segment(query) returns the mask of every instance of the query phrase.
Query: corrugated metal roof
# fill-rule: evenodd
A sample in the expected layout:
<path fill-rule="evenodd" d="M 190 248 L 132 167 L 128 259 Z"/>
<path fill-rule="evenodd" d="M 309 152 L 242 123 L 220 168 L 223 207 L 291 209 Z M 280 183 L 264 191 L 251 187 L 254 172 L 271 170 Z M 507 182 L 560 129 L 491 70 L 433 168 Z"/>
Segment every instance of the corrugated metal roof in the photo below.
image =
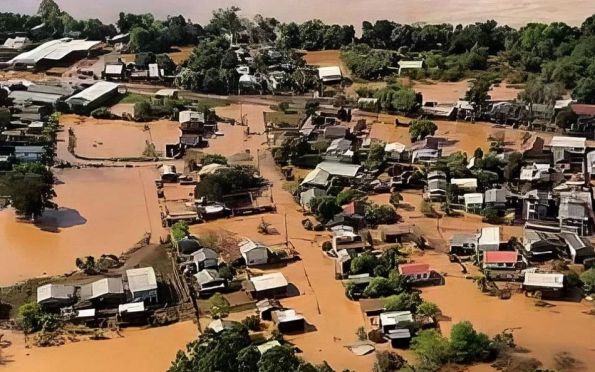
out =
<path fill-rule="evenodd" d="M 318 72 L 319 78 L 323 80 L 324 81 L 328 81 L 339 80 L 342 78 L 342 74 L 341 70 L 339 66 L 329 66 L 327 67 L 322 67 L 318 68 Z"/>
<path fill-rule="evenodd" d="M 391 312 L 385 312 L 380 314 L 380 322 L 381 326 L 389 326 L 396 325 L 403 322 L 413 322 L 413 314 L 409 311 L 393 311 Z"/>
<path fill-rule="evenodd" d="M 157 289 L 157 282 L 155 272 L 152 267 L 143 267 L 145 268 L 132 269 L 126 270 L 126 275 L 128 279 L 128 284 L 130 291 L 134 293 L 144 291 Z"/>
<path fill-rule="evenodd" d="M 361 165 L 352 164 L 344 163 L 329 161 L 325 161 L 318 164 L 316 168 L 323 170 L 327 172 L 331 175 L 334 176 L 351 177 L 355 177 L 359 172 L 361 168 Z"/>
<path fill-rule="evenodd" d="M 485 253 L 483 259 L 484 263 L 516 263 L 518 260 L 518 253 L 515 251 L 489 251 Z"/>
<path fill-rule="evenodd" d="M 279 272 L 267 274 L 260 276 L 251 277 L 250 282 L 253 284 L 255 291 L 264 291 L 270 289 L 272 289 L 285 287 L 289 284 L 283 274 Z"/>
<path fill-rule="evenodd" d="M 75 287 L 73 286 L 58 284 L 47 284 L 37 288 L 37 302 L 39 303 L 51 299 L 59 299 L 66 300 L 74 297 Z"/>
<path fill-rule="evenodd" d="M 83 101 L 87 104 L 96 100 L 100 98 L 109 93 L 113 92 L 119 88 L 120 84 L 109 82 L 103 81 L 99 81 L 90 87 L 80 92 L 66 100 L 66 102 L 71 102 L 75 100 L 79 100 Z"/>
<path fill-rule="evenodd" d="M 564 284 L 564 275 L 559 273 L 536 273 L 526 272 L 524 280 L 523 285 L 528 286 L 536 287 L 555 288 L 563 288 Z"/>
<path fill-rule="evenodd" d="M 49 41 L 31 50 L 21 54 L 9 61 L 9 63 L 18 63 L 35 64 L 43 59 L 56 60 L 60 60 L 72 52 L 87 51 L 101 44 L 101 42 L 99 41 L 73 40 L 69 38 L 65 38 Z"/>
<path fill-rule="evenodd" d="M 548 146 L 553 147 L 579 148 L 586 148 L 586 138 L 582 137 L 555 136 L 551 140 Z"/>

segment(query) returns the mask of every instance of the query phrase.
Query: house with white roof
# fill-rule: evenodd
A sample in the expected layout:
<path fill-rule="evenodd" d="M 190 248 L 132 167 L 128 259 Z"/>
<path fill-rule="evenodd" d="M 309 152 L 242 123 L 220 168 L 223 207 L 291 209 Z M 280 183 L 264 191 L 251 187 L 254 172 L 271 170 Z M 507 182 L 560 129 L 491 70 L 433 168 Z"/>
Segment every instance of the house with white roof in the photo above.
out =
<path fill-rule="evenodd" d="M 500 242 L 500 228 L 496 226 L 489 227 L 484 227 L 482 228 L 478 238 L 477 250 L 482 252 L 489 251 L 495 251 L 499 250 Z"/>
<path fill-rule="evenodd" d="M 239 243 L 239 247 L 241 254 L 245 261 L 247 266 L 250 267 L 250 266 L 263 265 L 268 263 L 269 252 L 269 248 L 261 243 L 255 242 L 250 239 L 245 239 Z"/>
<path fill-rule="evenodd" d="M 58 284 L 47 284 L 37 288 L 37 303 L 42 306 L 49 308 L 56 308 L 73 304 L 75 301 L 75 288 L 74 286 Z"/>
<path fill-rule="evenodd" d="M 326 67 L 322 67 L 318 68 L 318 75 L 320 80 L 324 83 L 334 83 L 341 82 L 342 78 L 342 74 L 341 70 L 339 66 L 330 66 Z"/>
<path fill-rule="evenodd" d="M 483 207 L 484 198 L 484 194 L 482 193 L 468 193 L 463 195 L 465 207 L 465 211 L 468 212 L 475 213 L 480 211 Z"/>
<path fill-rule="evenodd" d="M 257 276 L 253 276 L 242 284 L 244 289 L 253 299 L 259 300 L 267 298 L 274 298 L 287 296 L 288 282 L 282 273 L 276 272 Z"/>
<path fill-rule="evenodd" d="M 130 290 L 134 302 L 141 301 L 158 302 L 158 288 L 157 281 L 154 269 L 151 267 L 143 267 L 145 268 L 130 269 L 126 271 L 126 276 L 129 292 Z"/>
<path fill-rule="evenodd" d="M 104 81 L 100 81 L 72 96 L 65 101 L 73 111 L 86 113 L 94 109 L 99 107 L 115 96 L 118 92 L 120 84 Z"/>

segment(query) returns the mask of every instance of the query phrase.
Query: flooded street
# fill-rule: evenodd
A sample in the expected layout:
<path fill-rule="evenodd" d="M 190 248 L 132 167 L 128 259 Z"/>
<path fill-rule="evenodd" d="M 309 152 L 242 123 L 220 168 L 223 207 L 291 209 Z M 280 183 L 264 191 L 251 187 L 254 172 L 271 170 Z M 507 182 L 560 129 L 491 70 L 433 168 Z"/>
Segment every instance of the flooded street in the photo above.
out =
<path fill-rule="evenodd" d="M 357 357 L 344 347 L 355 342 L 357 328 L 366 324 L 358 303 L 346 299 L 341 282 L 334 279 L 334 262 L 322 254 L 320 244 L 329 237 L 326 232 L 305 231 L 301 225 L 303 214 L 289 193 L 283 190 L 284 182 L 266 148 L 263 115 L 269 107 L 246 104 L 217 108 L 218 115 L 239 119 L 241 112 L 246 115 L 252 135 L 245 135 L 246 127 L 223 124 L 219 126 L 224 135 L 213 140 L 205 152 L 228 156 L 249 150 L 259 165 L 261 174 L 271 182 L 277 213 L 227 219 L 191 226 L 191 232 L 200 235 L 212 231 L 227 230 L 239 238 L 248 237 L 270 245 L 284 244 L 286 236 L 299 253 L 301 260 L 279 269 L 298 290 L 300 295 L 281 300 L 283 305 L 295 309 L 305 317 L 313 331 L 286 337 L 302 351 L 301 357 L 316 363 L 326 360 L 335 370 L 371 371 L 375 355 Z M 37 226 L 18 223 L 10 211 L 0 212 L 0 234 L 10 249 L 2 247 L 0 261 L 14 263 L 0 273 L 2 282 L 9 283 L 32 276 L 70 271 L 74 268 L 74 258 L 86 254 L 119 253 L 138 241 L 145 232 L 163 233 L 159 223 L 159 211 L 153 181 L 159 175 L 154 164 L 136 168 L 89 168 L 58 171 L 57 200 L 63 211 L 49 213 L 44 218 L 45 230 Z M 453 323 L 469 319 L 476 328 L 492 336 L 508 328 L 513 329 L 517 343 L 530 351 L 530 355 L 543 361 L 546 367 L 552 367 L 555 353 L 567 351 L 584 362 L 595 360 L 590 334 L 595 326 L 593 317 L 585 314 L 586 304 L 557 302 L 551 308 L 539 308 L 521 294 L 514 294 L 511 300 L 505 301 L 481 294 L 472 281 L 462 277 L 457 266 L 449 262 L 446 255 L 428 250 L 425 255 L 413 257 L 416 262 L 429 262 L 436 271 L 447 273 L 445 286 L 423 289 L 425 299 L 437 303 L 449 320 L 440 323 L 443 332 L 448 333 Z M 6 336 L 13 344 L 3 351 L 8 362 L 3 368 L 12 371 L 52 371 L 59 367 L 62 372 L 79 371 L 84 363 L 101 355 L 101 361 L 84 368 L 89 371 L 123 370 L 164 371 L 173 359 L 177 350 L 196 337 L 196 325 L 185 322 L 170 326 L 146 330 L 125 330 L 123 338 L 101 341 L 85 341 L 47 349 L 25 349 L 21 335 L 11 333 Z M 469 215 L 459 218 L 428 219 L 417 211 L 422 195 L 417 191 L 403 192 L 404 199 L 412 208 L 398 210 L 405 220 L 420 228 L 433 247 L 440 249 L 454 232 L 476 232 L 483 224 L 480 217 Z M 486 136 L 496 130 L 489 125 L 439 122 L 439 134 L 457 140 L 453 148 L 471 152 L 478 146 L 487 147 Z M 374 124 L 371 136 L 388 141 L 398 140 L 408 143 L 406 128 L 385 124 Z M 276 230 L 276 234 L 260 235 L 256 227 L 264 219 Z M 522 234 L 520 226 L 502 228 L 503 239 Z M 507 140 L 515 143 L 523 132 L 506 130 Z M 371 197 L 375 202 L 388 203 L 388 193 Z M 138 140 L 136 136 L 131 136 L 128 144 Z M 51 227 L 57 232 L 44 231 Z M 387 345 L 378 345 L 380 351 Z M 400 351 L 406 357 L 412 354 Z"/>

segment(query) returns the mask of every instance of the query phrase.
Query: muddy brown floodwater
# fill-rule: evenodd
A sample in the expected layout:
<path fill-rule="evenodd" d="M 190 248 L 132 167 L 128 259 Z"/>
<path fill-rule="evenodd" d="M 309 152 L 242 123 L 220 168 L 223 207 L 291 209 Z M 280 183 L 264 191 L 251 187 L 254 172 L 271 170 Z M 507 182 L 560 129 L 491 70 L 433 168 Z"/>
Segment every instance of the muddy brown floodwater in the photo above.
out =
<path fill-rule="evenodd" d="M 225 230 L 272 245 L 284 243 L 286 233 L 302 260 L 279 269 L 299 291 L 299 296 L 283 299 L 282 303 L 304 315 L 314 331 L 286 337 L 301 350 L 303 358 L 316 363 L 326 360 L 336 370 L 348 369 L 365 372 L 372 370 L 374 355 L 357 357 L 344 347 L 355 341 L 357 328 L 366 324 L 357 302 L 347 301 L 342 284 L 334 279 L 334 262 L 321 254 L 320 243 L 329 237 L 325 232 L 318 233 L 305 231 L 300 222 L 303 216 L 292 197 L 282 189 L 283 181 L 266 149 L 263 118 L 267 106 L 243 105 L 241 111 L 246 114 L 252 135 L 246 137 L 244 127 L 221 124 L 220 129 L 225 136 L 212 140 L 206 151 L 228 156 L 248 150 L 258 158 L 261 174 L 271 182 L 278 213 L 220 220 L 190 227 L 198 235 L 209 230 Z M 154 229 L 160 218 L 152 180 L 157 175 L 154 167 L 136 169 L 93 169 L 61 171 L 58 177 L 66 183 L 58 186 L 60 204 L 77 211 L 88 221 L 84 224 L 63 228 L 60 233 L 43 232 L 34 226 L 17 224 L 9 212 L 0 212 L 0 227 L 15 232 L 11 240 L 20 245 L 27 242 L 21 256 L 13 250 L 0 252 L 0 261 L 19 259 L 19 271 L 8 268 L 8 274 L 0 272 L 8 282 L 50 270 L 58 272 L 72 268 L 75 257 L 85 250 L 90 252 L 121 251 L 127 240 L 134 242 L 149 228 Z M 445 286 L 424 289 L 424 298 L 436 303 L 451 320 L 440 323 L 443 331 L 448 332 L 453 323 L 468 319 L 481 331 L 493 335 L 507 328 L 514 328 L 517 342 L 549 367 L 553 367 L 554 353 L 569 351 L 577 358 L 585 362 L 593 362 L 592 334 L 595 326 L 593 317 L 584 314 L 587 305 L 579 303 L 555 302 L 552 308 L 538 308 L 522 295 L 516 293 L 511 300 L 504 301 L 482 295 L 470 280 L 462 278 L 456 265 L 450 264 L 446 256 L 433 251 L 413 258 L 419 262 L 428 262 L 437 270 L 448 274 Z M 196 337 L 196 325 L 186 322 L 166 327 L 147 330 L 125 330 L 124 338 L 102 341 L 88 341 L 47 349 L 25 349 L 21 335 L 10 333 L 6 337 L 14 343 L 3 351 L 10 371 L 80 371 L 82 365 L 87 371 L 125 370 L 164 371 L 173 359 L 177 350 Z M 416 210 L 421 199 L 420 192 L 403 192 L 404 201 L 413 207 L 399 211 L 407 222 L 416 224 L 437 250 L 445 247 L 445 242 L 453 233 L 475 231 L 483 226 L 480 217 L 469 215 L 459 218 L 445 218 L 438 222 L 424 217 Z M 487 147 L 486 135 L 496 130 L 489 125 L 439 122 L 439 134 L 459 141 L 451 147 L 471 152 L 478 146 Z M 393 125 L 375 124 L 371 135 L 387 141 L 401 140 L 407 144 L 407 130 Z M 219 115 L 240 119 L 240 106 L 233 105 L 217 109 Z M 279 234 L 263 235 L 257 234 L 257 226 L 262 219 L 272 224 Z M 504 239 L 521 234 L 521 227 L 502 227 Z M 515 144 L 522 131 L 506 131 L 507 138 Z M 372 196 L 373 201 L 386 203 L 389 195 Z M 47 252 L 47 246 L 60 253 L 58 257 Z M 142 200 L 144 186 L 148 202 Z M 480 366 L 478 370 L 490 370 L 488 366 Z M 139 171 L 144 182 L 139 181 Z"/>
<path fill-rule="evenodd" d="M 141 168 L 91 168 L 54 170 L 57 180 L 55 201 L 59 206 L 59 210 L 47 210 L 37 224 L 18 222 L 12 209 L 0 210 L 0 261 L 2 265 L 0 272 L 0 285 L 8 285 L 31 277 L 61 274 L 75 269 L 75 258 L 86 255 L 119 254 L 127 250 L 140 240 L 146 232 L 154 232 L 153 240 L 158 240 L 161 229 L 157 199 L 154 187 L 154 179 L 158 177 L 158 171 L 153 167 Z"/>

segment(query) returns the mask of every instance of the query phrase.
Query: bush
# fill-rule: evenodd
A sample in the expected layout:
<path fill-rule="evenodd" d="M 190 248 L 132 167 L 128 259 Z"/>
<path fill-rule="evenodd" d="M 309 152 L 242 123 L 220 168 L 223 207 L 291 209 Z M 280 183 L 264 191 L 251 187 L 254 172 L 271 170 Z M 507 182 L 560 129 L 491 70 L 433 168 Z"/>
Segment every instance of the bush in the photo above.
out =
<path fill-rule="evenodd" d="M 251 315 L 253 316 L 249 316 L 242 320 L 242 324 L 246 326 L 249 330 L 255 331 L 259 331 L 261 326 L 261 321 L 259 316 L 257 315 Z"/>
<path fill-rule="evenodd" d="M 373 274 L 374 270 L 379 263 L 378 258 L 374 255 L 370 253 L 364 253 L 352 259 L 350 269 L 350 273 L 354 275 L 357 274 L 368 273 L 371 275 Z"/>
<path fill-rule="evenodd" d="M 17 321 L 26 333 L 36 332 L 42 328 L 43 318 L 45 314 L 39 304 L 35 302 L 29 302 L 25 303 L 19 307 L 17 317 Z"/>
<path fill-rule="evenodd" d="M 383 205 L 371 204 L 366 208 L 365 215 L 365 219 L 366 223 L 370 225 L 375 226 L 382 224 L 393 224 L 397 222 L 398 216 L 395 210 L 392 206 L 388 205 Z"/>
<path fill-rule="evenodd" d="M 209 299 L 210 306 L 210 310 L 212 317 L 216 319 L 226 317 L 228 314 L 230 309 L 230 305 L 226 298 L 220 293 L 216 293 Z"/>
<path fill-rule="evenodd" d="M 483 221 L 492 224 L 498 224 L 500 221 L 500 217 L 498 216 L 498 212 L 496 209 L 488 207 L 489 208 L 486 208 L 481 211 L 481 215 L 483 216 Z"/>
<path fill-rule="evenodd" d="M 344 205 L 349 203 L 355 200 L 359 200 L 363 199 L 366 195 L 366 194 L 360 191 L 355 189 L 348 188 L 343 190 L 337 195 L 336 200 L 338 205 Z"/>
<path fill-rule="evenodd" d="M 105 107 L 101 107 L 91 111 L 90 115 L 94 118 L 99 119 L 112 119 L 114 116 L 109 109 L 110 108 Z"/>
<path fill-rule="evenodd" d="M 416 312 L 418 315 L 425 316 L 434 317 L 440 314 L 441 312 L 439 308 L 436 304 L 430 302 L 424 301 L 422 301 L 417 307 Z"/>
<path fill-rule="evenodd" d="M 376 360 L 373 368 L 373 372 L 389 372 L 398 371 L 407 366 L 405 359 L 396 353 L 387 351 L 381 351 L 376 353 Z"/>
<path fill-rule="evenodd" d="M 580 275 L 580 279 L 583 283 L 585 292 L 588 294 L 592 294 L 595 293 L 595 268 L 591 268 Z"/>
<path fill-rule="evenodd" d="M 409 311 L 414 312 L 421 303 L 421 299 L 418 293 L 410 293 L 404 292 L 399 294 L 390 296 L 384 299 L 384 307 L 386 311 Z"/>
<path fill-rule="evenodd" d="M 332 243 L 329 241 L 324 241 L 322 245 L 322 249 L 324 252 L 328 252 L 328 251 L 332 250 Z"/>
<path fill-rule="evenodd" d="M 431 202 L 424 200 L 422 200 L 420 204 L 420 209 L 421 213 L 425 215 L 427 217 L 435 217 L 436 215 L 436 211 L 435 211 Z"/>
<path fill-rule="evenodd" d="M 412 141 L 417 140 L 421 140 L 430 135 L 434 135 L 438 128 L 436 124 L 430 120 L 424 119 L 416 119 L 411 121 L 409 128 L 410 137 Z"/>
<path fill-rule="evenodd" d="M 189 235 L 189 230 L 188 225 L 186 222 L 182 221 L 178 221 L 171 227 L 171 231 L 174 239 L 178 241 L 184 238 Z"/>
<path fill-rule="evenodd" d="M 201 160 L 202 165 L 214 164 L 214 163 L 218 164 L 227 165 L 228 161 L 226 157 L 222 155 L 218 154 L 206 154 Z"/>

